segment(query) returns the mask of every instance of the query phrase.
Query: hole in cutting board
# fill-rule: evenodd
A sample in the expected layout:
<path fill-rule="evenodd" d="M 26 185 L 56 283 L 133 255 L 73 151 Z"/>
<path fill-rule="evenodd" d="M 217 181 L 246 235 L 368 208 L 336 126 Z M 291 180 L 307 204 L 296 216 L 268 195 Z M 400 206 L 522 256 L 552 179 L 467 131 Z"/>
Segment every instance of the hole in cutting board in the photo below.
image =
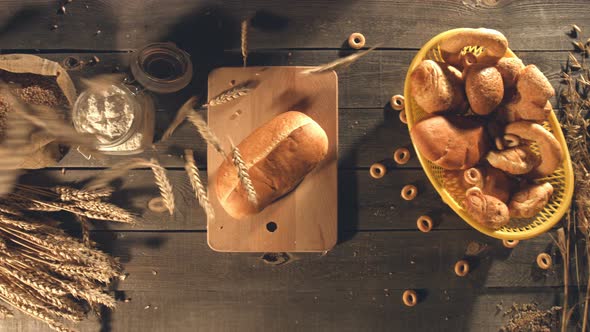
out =
<path fill-rule="evenodd" d="M 272 221 L 266 224 L 266 228 L 270 233 L 271 231 L 271 233 L 276 231 L 278 227 L 276 223 Z"/>

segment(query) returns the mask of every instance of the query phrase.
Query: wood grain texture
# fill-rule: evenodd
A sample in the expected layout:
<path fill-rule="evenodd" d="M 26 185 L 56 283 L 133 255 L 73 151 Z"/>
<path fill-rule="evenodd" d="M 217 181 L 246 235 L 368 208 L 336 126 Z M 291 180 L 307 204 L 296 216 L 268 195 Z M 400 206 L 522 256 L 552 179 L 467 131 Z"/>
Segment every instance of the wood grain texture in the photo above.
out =
<path fill-rule="evenodd" d="M 240 49 L 240 22 L 247 17 L 254 17 L 249 32 L 249 48 L 340 48 L 351 33 L 360 32 L 366 36 L 368 46 L 382 41 L 384 48 L 417 48 L 439 32 L 458 27 L 485 27 L 497 29 L 505 33 L 514 49 L 562 50 L 572 48 L 564 35 L 575 22 L 584 30 L 590 29 L 586 15 L 590 8 L 590 3 L 583 0 L 553 1 L 549 0 L 521 1 L 502 0 L 498 1 L 464 0 L 396 1 L 383 0 L 330 2 L 311 0 L 293 2 L 288 0 L 255 2 L 211 0 L 188 1 L 170 0 L 163 7 L 160 1 L 128 1 L 108 0 L 88 2 L 76 1 L 66 6 L 66 15 L 57 14 L 58 3 L 39 0 L 16 1 L 12 0 L 3 2 L 3 10 L 0 16 L 0 44 L 6 49 L 92 49 L 115 50 L 137 48 L 149 42 L 171 40 L 199 55 L 210 55 L 224 49 Z"/>
<path fill-rule="evenodd" d="M 443 203 L 421 170 L 392 170 L 381 179 L 377 180 L 370 177 L 368 170 L 340 170 L 338 180 L 338 228 L 343 232 L 374 230 L 416 230 L 416 219 L 421 215 L 425 214 L 433 217 L 435 229 L 465 230 L 470 228 Z M 130 230 L 166 230 L 170 231 L 197 230 L 206 230 L 205 215 L 197 203 L 184 170 L 169 170 L 168 174 L 175 193 L 177 209 L 173 216 L 150 211 L 147 207 L 149 200 L 158 196 L 158 191 L 153 182 L 153 177 L 149 170 L 134 170 L 115 184 L 119 186 L 113 197 L 114 202 L 136 213 L 141 220 L 135 225 L 101 222 L 94 222 L 93 226 L 97 229 Z M 80 186 L 99 171 L 90 169 L 74 170 L 67 169 L 63 175 L 60 170 L 31 172 L 21 178 L 24 183 L 49 185 L 61 183 L 69 183 Z M 417 198 L 409 202 L 400 197 L 401 188 L 407 184 L 415 184 L 419 191 Z M 203 170 L 200 177 L 206 181 L 207 175 Z"/>
<path fill-rule="evenodd" d="M 304 177 L 294 190 L 271 204 L 258 213 L 238 220 L 229 215 L 221 204 L 216 184 L 219 166 L 225 161 L 212 145 L 208 145 L 207 162 L 208 188 L 209 198 L 215 211 L 215 217 L 208 217 L 208 243 L 213 250 L 227 252 L 314 252 L 330 250 L 337 242 L 338 208 L 337 188 L 338 180 L 338 86 L 337 75 L 333 72 L 315 75 L 300 74 L 306 67 L 279 67 L 218 68 L 209 75 L 208 100 L 211 100 L 231 87 L 229 81 L 238 86 L 246 82 L 254 82 L 258 85 L 244 97 L 218 106 L 208 106 L 208 126 L 224 143 L 229 139 L 238 145 L 255 130 L 282 113 L 292 110 L 304 113 L 316 122 L 324 131 L 328 141 L 327 153 L 322 161 Z M 231 150 L 225 143 L 226 151 Z M 260 150 L 271 148 L 264 146 Z"/>

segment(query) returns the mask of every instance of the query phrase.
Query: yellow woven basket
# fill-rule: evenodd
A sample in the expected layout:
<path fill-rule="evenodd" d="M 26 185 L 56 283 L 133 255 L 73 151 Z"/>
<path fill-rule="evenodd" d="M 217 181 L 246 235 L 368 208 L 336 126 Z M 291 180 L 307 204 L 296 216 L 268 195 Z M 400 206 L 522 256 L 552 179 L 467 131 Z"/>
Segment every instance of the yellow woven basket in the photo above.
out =
<path fill-rule="evenodd" d="M 443 176 L 443 169 L 424 158 L 415 145 L 414 147 L 421 164 L 429 179 L 445 203 L 451 207 L 459 216 L 475 229 L 489 236 L 501 239 L 512 240 L 519 240 L 531 238 L 540 235 L 554 226 L 564 215 L 567 211 L 571 202 L 574 186 L 573 170 L 567 146 L 559 123 L 552 111 L 548 120 L 542 125 L 554 134 L 561 146 L 563 153 L 563 163 L 554 173 L 547 177 L 537 180 L 537 182 L 550 182 L 554 188 L 554 193 L 545 208 L 534 217 L 529 219 L 511 219 L 509 224 L 498 230 L 494 230 L 483 226 L 470 216 L 463 207 L 464 192 L 453 190 L 458 185 Z M 465 29 L 453 29 L 437 35 L 424 45 L 414 58 L 408 70 L 404 87 L 405 107 L 409 130 L 427 114 L 416 103 L 411 93 L 409 83 L 409 76 L 422 60 L 429 59 L 444 62 L 440 54 L 439 43 L 446 38 Z M 465 47 L 463 52 L 471 52 L 477 55 L 483 51 L 481 47 L 475 45 Z M 516 57 L 515 53 L 508 49 L 505 57 Z"/>

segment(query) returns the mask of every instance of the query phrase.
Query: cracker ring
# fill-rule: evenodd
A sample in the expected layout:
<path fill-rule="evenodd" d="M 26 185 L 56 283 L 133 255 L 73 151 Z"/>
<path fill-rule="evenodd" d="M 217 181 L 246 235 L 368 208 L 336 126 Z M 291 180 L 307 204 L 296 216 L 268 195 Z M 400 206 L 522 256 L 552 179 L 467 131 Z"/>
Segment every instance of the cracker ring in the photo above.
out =
<path fill-rule="evenodd" d="M 350 35 L 348 39 L 348 43 L 351 48 L 356 49 L 360 49 L 364 47 L 365 45 L 366 40 L 363 34 L 356 32 Z"/>
<path fill-rule="evenodd" d="M 394 153 L 394 158 L 395 162 L 401 165 L 405 164 L 409 161 L 410 157 L 410 151 L 406 148 L 398 148 Z"/>
<path fill-rule="evenodd" d="M 370 168 L 370 174 L 372 178 L 378 179 L 382 178 L 387 172 L 387 169 L 383 164 L 379 163 L 374 163 Z"/>
<path fill-rule="evenodd" d="M 469 272 L 469 263 L 465 260 L 461 260 L 457 262 L 456 263 L 454 267 L 454 271 L 457 276 L 462 277 L 466 276 Z"/>
<path fill-rule="evenodd" d="M 477 58 L 478 63 L 494 64 L 505 55 L 508 48 L 508 42 L 505 36 L 497 30 L 482 28 L 472 29 L 474 28 L 465 28 L 457 32 L 446 38 L 439 43 L 439 47 L 446 62 L 453 62 L 447 60 L 459 58 L 462 50 L 467 46 L 480 46 L 484 48 L 483 51 Z"/>
<path fill-rule="evenodd" d="M 547 270 L 552 267 L 552 259 L 550 255 L 546 253 L 541 253 L 537 256 L 536 261 L 536 262 L 540 269 Z"/>
<path fill-rule="evenodd" d="M 399 114 L 399 118 L 402 123 L 406 124 L 408 123 L 406 115 L 405 110 L 401 110 Z"/>
<path fill-rule="evenodd" d="M 421 215 L 416 221 L 417 227 L 420 231 L 426 233 L 433 229 L 433 222 L 431 217 L 425 215 Z"/>
<path fill-rule="evenodd" d="M 407 185 L 403 187 L 401 191 L 401 196 L 404 200 L 408 200 L 408 201 L 412 200 L 417 196 L 418 192 L 418 190 L 416 186 L 412 185 Z"/>
<path fill-rule="evenodd" d="M 397 111 L 401 111 L 404 110 L 405 106 L 405 99 L 403 95 L 399 95 L 399 94 L 391 97 L 390 103 L 392 108 Z"/>
<path fill-rule="evenodd" d="M 417 293 L 413 290 L 405 290 L 403 293 L 402 298 L 403 302 L 406 306 L 411 307 L 415 306 L 418 302 L 418 300 Z"/>
<path fill-rule="evenodd" d="M 158 196 L 153 198 L 148 202 L 148 206 L 149 210 L 150 210 L 157 213 L 162 213 L 168 211 L 168 210 L 166 206 L 162 197 Z"/>
<path fill-rule="evenodd" d="M 520 240 L 508 240 L 504 239 L 506 240 L 502 240 L 503 246 L 510 249 L 514 248 L 518 245 L 519 241 Z"/>

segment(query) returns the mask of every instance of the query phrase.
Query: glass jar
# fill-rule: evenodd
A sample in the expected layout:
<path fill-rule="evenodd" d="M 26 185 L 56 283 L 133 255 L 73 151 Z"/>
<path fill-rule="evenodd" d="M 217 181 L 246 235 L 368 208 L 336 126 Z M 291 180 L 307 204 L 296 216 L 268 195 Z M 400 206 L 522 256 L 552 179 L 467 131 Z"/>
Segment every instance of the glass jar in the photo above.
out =
<path fill-rule="evenodd" d="M 138 92 L 132 92 L 124 83 L 114 83 L 99 89 L 88 89 L 80 94 L 73 108 L 72 119 L 74 126 L 78 132 L 92 134 L 97 138 L 96 149 L 106 154 L 123 155 L 139 154 L 152 144 L 154 135 L 155 117 L 155 107 L 153 101 L 149 95 Z"/>

